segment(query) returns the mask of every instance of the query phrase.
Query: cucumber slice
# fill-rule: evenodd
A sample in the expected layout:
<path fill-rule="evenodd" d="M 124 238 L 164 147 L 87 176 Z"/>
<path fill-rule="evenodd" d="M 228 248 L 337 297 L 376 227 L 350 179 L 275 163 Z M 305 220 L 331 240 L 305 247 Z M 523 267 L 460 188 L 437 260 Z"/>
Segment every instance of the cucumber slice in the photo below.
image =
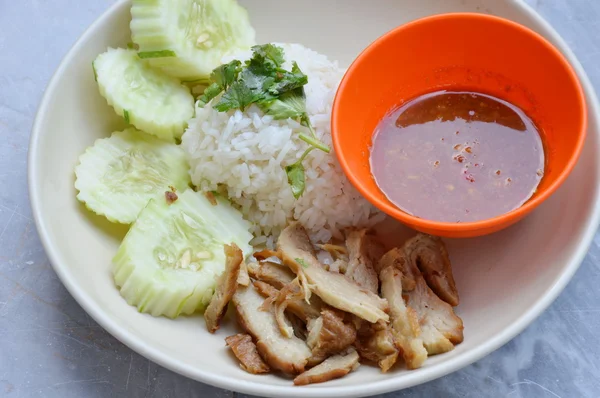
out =
<path fill-rule="evenodd" d="M 98 56 L 93 64 L 96 78 L 101 93 L 116 112 L 137 128 L 162 139 L 172 141 L 182 135 L 189 119 L 194 116 L 194 99 L 188 88 L 180 84 L 178 80 L 151 68 L 139 58 L 135 50 L 115 49 L 108 49 L 108 51 Z"/>
<path fill-rule="evenodd" d="M 218 199 L 216 205 L 211 204 L 204 194 L 189 189 L 180 195 L 176 201 L 169 205 L 164 199 L 154 199 L 144 208 L 124 239 L 113 261 L 113 272 L 115 283 L 120 289 L 121 294 L 130 305 L 137 306 L 139 311 L 156 316 L 164 315 L 173 318 L 181 314 L 190 314 L 196 311 L 205 309 L 212 296 L 217 278 L 224 271 L 225 263 L 224 244 L 236 243 L 247 257 L 252 251 L 249 242 L 253 236 L 249 233 L 250 225 L 226 200 Z"/>
<path fill-rule="evenodd" d="M 207 82 L 212 70 L 222 64 L 223 56 L 236 51 L 248 49 L 255 44 L 255 32 L 250 24 L 247 11 L 234 0 L 133 0 L 131 28 L 132 39 L 139 47 L 139 55 L 153 66 L 161 69 L 168 74 L 186 81 L 194 81 Z"/>
<path fill-rule="evenodd" d="M 189 185 L 189 169 L 184 152 L 179 146 L 158 139 L 133 128 L 129 128 L 123 131 L 113 133 L 110 138 L 100 139 L 81 156 L 75 170 L 76 178 L 75 187 L 79 192 L 76 198 L 84 203 L 94 213 L 105 216 L 109 221 L 127 224 L 132 223 L 151 198 L 164 197 L 165 191 L 171 186 L 183 192 Z"/>

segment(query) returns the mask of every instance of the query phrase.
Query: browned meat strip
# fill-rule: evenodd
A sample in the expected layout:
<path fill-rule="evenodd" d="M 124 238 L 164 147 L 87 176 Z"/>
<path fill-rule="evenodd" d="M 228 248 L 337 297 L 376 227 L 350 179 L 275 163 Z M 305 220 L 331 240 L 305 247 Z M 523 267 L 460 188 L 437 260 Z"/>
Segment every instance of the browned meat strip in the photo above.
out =
<path fill-rule="evenodd" d="M 404 270 L 405 265 L 407 261 L 402 248 L 394 248 L 389 251 L 380 259 L 378 267 L 379 273 L 381 276 L 381 271 L 389 267 L 392 267 L 400 270 Z M 410 290 L 414 289 L 415 285 L 415 279 L 409 275 L 402 274 L 402 285 L 403 289 Z"/>
<path fill-rule="evenodd" d="M 311 297 L 310 304 L 302 299 L 292 300 L 287 304 L 287 311 L 297 316 L 306 324 L 310 319 L 314 319 L 320 316 L 320 312 L 323 305 L 322 301 L 317 297 Z M 270 297 L 274 300 L 279 294 L 279 290 L 266 282 L 258 281 L 254 281 L 254 285 L 260 294 L 266 298 Z"/>
<path fill-rule="evenodd" d="M 262 296 L 266 298 L 273 297 L 273 298 L 278 295 L 279 292 L 280 291 L 271 285 L 265 282 L 257 280 L 256 279 L 253 283 L 255 287 Z"/>
<path fill-rule="evenodd" d="M 290 324 L 286 317 L 285 312 L 288 306 L 292 302 L 301 301 L 303 297 L 303 293 L 296 279 L 295 280 L 284 286 L 273 299 L 273 311 L 281 333 L 286 337 L 291 337 L 294 332 L 293 328 Z"/>
<path fill-rule="evenodd" d="M 342 260 L 346 262 L 348 261 L 348 251 L 346 247 L 329 243 L 327 244 L 322 244 L 318 246 L 321 249 L 326 251 L 331 255 L 334 260 Z"/>
<path fill-rule="evenodd" d="M 251 267 L 248 270 L 250 274 L 253 278 L 270 284 L 279 290 L 289 283 L 293 281 L 295 277 L 294 273 L 290 271 L 288 267 L 267 261 L 262 261 L 259 263 L 253 263 Z"/>
<path fill-rule="evenodd" d="M 305 322 L 297 316 L 290 312 L 286 314 L 289 321 L 293 328 L 294 334 L 297 337 L 305 341 L 306 341 L 308 334 Z"/>
<path fill-rule="evenodd" d="M 401 352 L 406 364 L 409 369 L 415 369 L 421 367 L 427 357 L 427 351 L 420 337 L 420 331 L 418 319 L 414 310 L 406 306 L 403 298 L 402 273 L 400 270 L 392 267 L 387 267 L 381 271 L 380 275 L 382 296 L 386 298 L 390 306 L 391 325 L 391 329 L 395 344 Z"/>
<path fill-rule="evenodd" d="M 347 233 L 346 244 L 349 254 L 349 259 L 345 275 L 349 279 L 363 288 L 377 294 L 379 285 L 378 276 L 374 268 L 374 264 L 378 262 L 380 257 L 374 258 L 375 253 L 380 252 L 380 250 L 375 250 L 371 247 L 378 245 L 374 237 L 368 234 L 366 229 L 360 230 L 352 230 Z"/>
<path fill-rule="evenodd" d="M 439 237 L 423 234 L 419 234 L 404 244 L 404 250 L 408 260 L 419 268 L 428 286 L 444 301 L 453 306 L 459 305 L 459 298 L 452 272 L 451 264 L 447 250 L 443 242 Z"/>
<path fill-rule="evenodd" d="M 258 352 L 271 368 L 276 369 L 288 374 L 298 374 L 303 372 L 308 359 L 311 355 L 311 351 L 305 342 L 295 336 L 288 338 L 281 335 L 279 328 L 272 313 L 268 311 L 261 311 L 260 308 L 263 304 L 264 300 L 251 283 L 249 287 L 238 287 L 233 299 L 238 321 L 242 328 L 254 338 Z"/>
<path fill-rule="evenodd" d="M 245 262 L 242 262 L 240 266 L 240 270 L 237 281 L 239 285 L 246 286 L 248 286 L 250 282 L 250 278 L 248 272 L 248 268 Z"/>
<path fill-rule="evenodd" d="M 240 367 L 249 373 L 258 374 L 268 373 L 271 369 L 264 362 L 258 353 L 255 345 L 252 340 L 251 336 L 247 334 L 235 334 L 237 335 L 230 336 L 225 339 L 227 346 L 229 346 L 236 357 L 240 362 Z"/>
<path fill-rule="evenodd" d="M 345 313 L 332 309 L 324 309 L 319 317 L 313 320 L 308 323 L 308 332 L 307 343 L 312 351 L 312 356 L 309 360 L 309 365 L 314 365 L 321 362 L 331 355 L 338 353 L 352 345 L 356 339 L 356 329 L 351 322 L 345 322 Z"/>
<path fill-rule="evenodd" d="M 370 324 L 363 322 L 358 332 L 358 337 L 354 344 L 360 355 L 362 357 L 369 361 L 376 363 L 384 373 L 393 367 L 397 360 L 399 353 L 394 341 L 390 325 L 385 323 Z"/>
<path fill-rule="evenodd" d="M 225 245 L 224 249 L 226 257 L 226 261 L 225 270 L 218 280 L 216 290 L 208 306 L 205 311 L 204 316 L 208 330 L 212 333 L 219 329 L 221 320 L 224 316 L 227 310 L 227 306 L 234 294 L 238 285 L 237 281 L 240 271 L 240 267 L 243 260 L 243 255 L 241 250 L 233 243 L 230 245 Z"/>
<path fill-rule="evenodd" d="M 279 257 L 279 253 L 275 251 L 268 249 L 264 249 L 262 250 L 254 253 L 253 255 L 257 260 L 262 261 L 272 257 Z"/>
<path fill-rule="evenodd" d="M 427 285 L 421 276 L 416 281 L 415 289 L 409 292 L 404 292 L 406 299 L 406 304 L 415 311 L 418 317 L 421 329 L 421 338 L 429 355 L 433 355 L 449 351 L 453 349 L 455 344 L 460 344 L 463 340 L 463 322 L 454 312 L 451 305 L 441 300 Z"/>
<path fill-rule="evenodd" d="M 299 223 L 294 223 L 283 230 L 277 242 L 279 251 L 282 255 L 284 263 L 297 275 L 305 291 L 305 299 L 309 300 L 311 291 L 317 295 L 326 303 L 341 310 L 352 313 L 361 318 L 373 323 L 380 320 L 389 321 L 387 313 L 388 307 L 386 300 L 382 299 L 373 292 L 363 289 L 350 281 L 343 275 L 330 272 L 324 269 L 317 259 L 305 229 Z"/>
<path fill-rule="evenodd" d="M 345 273 L 346 277 L 359 286 L 376 294 L 379 288 L 379 282 L 369 255 L 366 251 L 369 239 L 366 228 L 358 231 L 356 230 L 349 231 L 346 240 L 346 246 L 348 249 L 348 266 Z"/>
<path fill-rule="evenodd" d="M 267 298 L 271 297 L 273 298 L 277 296 L 279 292 L 280 291 L 271 285 L 265 282 L 257 280 L 256 279 L 253 283 L 253 284 L 257 290 L 263 297 Z"/>
<path fill-rule="evenodd" d="M 409 259 L 402 248 L 396 248 L 387 253 L 380 262 L 384 265 L 396 267 L 401 271 L 401 275 L 394 278 L 401 279 L 403 297 L 407 307 L 415 312 L 420 328 L 420 337 L 429 355 L 439 354 L 453 349 L 454 345 L 463 341 L 463 322 L 454 312 L 452 306 L 442 300 L 429 288 L 416 264 Z"/>
<path fill-rule="evenodd" d="M 313 383 L 320 383 L 342 377 L 359 367 L 359 355 L 355 350 L 351 349 L 346 355 L 337 355 L 330 357 L 320 364 L 301 374 L 294 379 L 294 385 L 305 385 Z"/>

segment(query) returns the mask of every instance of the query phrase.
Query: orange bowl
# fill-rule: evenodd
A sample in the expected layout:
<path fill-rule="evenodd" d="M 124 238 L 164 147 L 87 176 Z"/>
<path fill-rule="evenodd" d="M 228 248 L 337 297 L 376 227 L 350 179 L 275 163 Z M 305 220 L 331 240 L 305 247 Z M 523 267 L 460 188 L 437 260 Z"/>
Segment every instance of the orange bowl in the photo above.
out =
<path fill-rule="evenodd" d="M 587 126 L 587 114 L 584 94 L 574 71 L 562 54 L 539 34 L 514 22 L 490 15 L 470 13 L 455 13 L 426 17 L 401 26 L 380 37 L 361 53 L 348 70 L 339 87 L 332 110 L 332 137 L 335 152 L 346 175 L 363 196 L 384 212 L 416 230 L 440 236 L 455 237 L 470 237 L 488 234 L 507 227 L 521 219 L 547 199 L 567 178 L 577 161 L 584 143 Z M 455 223 L 430 221 L 406 213 L 390 202 L 376 184 L 371 172 L 369 158 L 373 135 L 377 125 L 388 112 L 421 95 L 440 90 L 455 90 L 480 92 L 501 98 L 521 108 L 535 123 L 540 131 L 544 143 L 546 166 L 544 176 L 534 196 L 520 208 L 496 217 L 475 222 Z"/>

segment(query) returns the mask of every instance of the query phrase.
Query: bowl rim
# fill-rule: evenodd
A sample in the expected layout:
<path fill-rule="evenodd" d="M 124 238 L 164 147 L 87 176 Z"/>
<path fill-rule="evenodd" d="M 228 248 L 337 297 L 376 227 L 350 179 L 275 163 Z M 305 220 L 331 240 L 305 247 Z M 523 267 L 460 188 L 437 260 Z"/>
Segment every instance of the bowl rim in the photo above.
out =
<path fill-rule="evenodd" d="M 522 218 L 545 201 L 564 183 L 574 168 L 579 159 L 586 139 L 588 126 L 588 106 L 582 84 L 573 64 L 547 39 L 540 34 L 523 25 L 505 18 L 493 15 L 471 12 L 455 12 L 431 15 L 414 20 L 399 26 L 387 32 L 374 41 L 362 51 L 348 68 L 341 81 L 333 102 L 331 121 L 331 132 L 334 151 L 345 174 L 355 188 L 372 204 L 382 211 L 403 223 L 428 231 L 437 231 L 449 233 L 449 237 L 472 236 L 480 235 L 476 232 L 488 230 L 498 226 L 506 227 Z M 362 62 L 369 57 L 372 52 L 391 38 L 408 29 L 423 25 L 446 21 L 450 19 L 472 21 L 483 21 L 502 24 L 532 37 L 550 52 L 554 57 L 565 69 L 569 79 L 573 82 L 580 107 L 579 115 L 582 121 L 581 125 L 578 131 L 577 142 L 567 164 L 552 183 L 518 208 L 494 217 L 477 221 L 456 223 L 430 220 L 412 215 L 396 206 L 388 199 L 384 199 L 375 194 L 374 190 L 368 190 L 353 171 L 342 147 L 342 135 L 339 131 L 338 125 L 340 121 L 340 99 L 347 91 L 348 81 Z"/>
<path fill-rule="evenodd" d="M 277 397 L 282 395 L 300 397 L 346 397 L 363 396 L 388 392 L 411 387 L 446 375 L 473 363 L 499 348 L 521 332 L 551 304 L 571 279 L 587 252 L 600 222 L 600 203 L 596 203 L 592 215 L 580 230 L 584 232 L 581 241 L 562 273 L 544 295 L 540 296 L 535 304 L 509 326 L 495 335 L 485 343 L 445 362 L 421 369 L 419 373 L 407 373 L 400 377 L 393 377 L 359 386 L 324 387 L 317 385 L 305 387 L 266 385 L 258 381 L 244 381 L 220 375 L 213 372 L 192 368 L 160 350 L 137 339 L 124 327 L 115 322 L 76 282 L 65 263 L 61 262 L 59 252 L 53 245 L 53 240 L 41 208 L 43 200 L 38 186 L 41 170 L 37 162 L 43 149 L 38 145 L 43 131 L 43 120 L 54 91 L 58 90 L 58 80 L 71 60 L 96 29 L 129 6 L 131 0 L 118 0 L 87 28 L 63 59 L 49 82 L 39 106 L 32 130 L 28 154 L 28 183 L 33 216 L 41 242 L 58 277 L 72 296 L 93 319 L 113 336 L 136 352 L 164 367 L 189 378 L 221 388 L 250 394 Z M 578 60 L 565 42 L 551 26 L 528 5 L 516 0 L 514 6 L 541 25 L 565 53 L 574 65 L 590 99 L 588 106 L 593 110 L 594 119 L 600 118 L 600 105 L 590 81 Z M 600 183 L 596 188 L 597 196 L 600 189 Z M 600 128 L 594 132 L 600 137 Z M 600 153 L 600 143 L 595 150 Z"/>

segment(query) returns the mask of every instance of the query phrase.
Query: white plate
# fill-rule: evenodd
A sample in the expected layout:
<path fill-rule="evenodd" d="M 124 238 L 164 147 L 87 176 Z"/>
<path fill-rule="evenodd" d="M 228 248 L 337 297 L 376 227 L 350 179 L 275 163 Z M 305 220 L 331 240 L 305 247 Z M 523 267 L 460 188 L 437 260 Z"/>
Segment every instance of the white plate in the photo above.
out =
<path fill-rule="evenodd" d="M 422 369 L 411 371 L 399 370 L 384 375 L 374 368 L 366 366 L 342 379 L 323 384 L 300 388 L 292 386 L 291 381 L 277 376 L 254 376 L 242 371 L 226 349 L 223 340 L 233 329 L 229 326 L 215 335 L 207 334 L 201 317 L 182 318 L 174 321 L 141 314 L 125 303 L 113 285 L 110 270 L 110 261 L 125 230 L 89 214 L 75 199 L 73 169 L 80 154 L 97 139 L 122 126 L 122 122 L 99 95 L 91 69 L 91 61 L 108 46 L 124 46 L 129 39 L 129 2 L 119 1 L 89 28 L 65 58 L 46 91 L 33 129 L 29 155 L 29 182 L 33 212 L 42 241 L 58 275 L 74 297 L 95 320 L 120 340 L 139 353 L 164 366 L 194 379 L 223 388 L 259 395 L 279 396 L 330 397 L 364 396 L 405 388 L 445 375 L 477 360 L 499 347 L 520 332 L 552 302 L 570 279 L 584 257 L 599 221 L 599 155 L 598 104 L 592 88 L 580 65 L 566 45 L 551 27 L 521 1 L 473 0 L 354 0 L 341 2 L 314 0 L 298 2 L 276 0 L 242 1 L 249 10 L 260 41 L 300 42 L 347 65 L 370 42 L 391 28 L 418 17 L 450 11 L 473 11 L 491 13 L 512 19 L 538 31 L 559 47 L 575 67 L 586 90 L 590 116 L 588 137 L 579 164 L 563 187 L 546 203 L 528 218 L 512 228 L 488 237 L 448 242 L 461 299 L 459 311 L 465 322 L 465 341 L 452 352 L 430 358 Z M 399 62 L 411 62 L 411 54 L 399 54 Z"/>

